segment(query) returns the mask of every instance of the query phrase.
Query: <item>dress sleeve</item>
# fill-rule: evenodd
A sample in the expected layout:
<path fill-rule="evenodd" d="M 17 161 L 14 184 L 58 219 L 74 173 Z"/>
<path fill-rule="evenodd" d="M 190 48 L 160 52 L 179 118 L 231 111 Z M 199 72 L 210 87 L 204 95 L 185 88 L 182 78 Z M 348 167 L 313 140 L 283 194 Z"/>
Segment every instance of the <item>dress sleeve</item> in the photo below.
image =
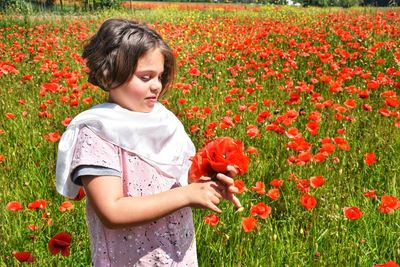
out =
<path fill-rule="evenodd" d="M 80 178 L 83 175 L 109 175 L 121 177 L 121 169 L 119 157 L 119 147 L 99 137 L 87 127 L 83 127 L 78 134 L 77 140 L 71 165 L 71 178 L 74 183 L 78 185 L 82 185 Z"/>

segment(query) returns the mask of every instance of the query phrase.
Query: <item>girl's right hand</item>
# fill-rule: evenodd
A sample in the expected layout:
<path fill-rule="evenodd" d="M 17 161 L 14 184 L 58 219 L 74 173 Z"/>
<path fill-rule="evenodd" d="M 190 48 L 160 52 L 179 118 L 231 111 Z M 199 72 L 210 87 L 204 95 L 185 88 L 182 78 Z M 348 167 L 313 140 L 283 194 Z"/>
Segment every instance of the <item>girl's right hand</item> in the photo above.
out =
<path fill-rule="evenodd" d="M 217 206 L 219 203 L 222 196 L 217 190 L 218 186 L 217 182 L 212 181 L 210 177 L 202 177 L 199 181 L 191 183 L 187 187 L 187 196 L 189 201 L 189 205 L 193 207 L 200 208 L 207 208 L 218 213 L 222 212 Z"/>

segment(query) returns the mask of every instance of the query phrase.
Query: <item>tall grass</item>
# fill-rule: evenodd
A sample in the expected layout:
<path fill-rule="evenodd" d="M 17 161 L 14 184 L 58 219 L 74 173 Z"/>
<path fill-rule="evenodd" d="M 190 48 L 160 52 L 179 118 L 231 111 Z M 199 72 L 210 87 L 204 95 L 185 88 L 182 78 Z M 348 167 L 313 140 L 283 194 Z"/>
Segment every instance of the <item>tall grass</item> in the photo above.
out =
<path fill-rule="evenodd" d="M 249 173 L 242 177 L 248 190 L 238 196 L 246 209 L 238 214 L 230 203 L 221 202 L 220 222 L 215 228 L 203 223 L 203 217 L 211 212 L 194 209 L 199 263 L 203 266 L 367 266 L 390 261 L 400 262 L 400 214 L 398 210 L 389 214 L 378 211 L 382 195 L 400 196 L 399 178 L 400 168 L 400 129 L 395 126 L 396 116 L 384 117 L 377 111 L 384 107 L 398 114 L 399 107 L 386 107 L 381 93 L 390 90 L 399 93 L 400 69 L 395 57 L 399 53 L 400 13 L 399 9 L 302 9 L 263 7 L 262 12 L 250 11 L 186 10 L 164 9 L 125 11 L 105 11 L 93 14 L 69 15 L 40 14 L 33 16 L 4 15 L 0 18 L 1 38 L 0 70 L 4 70 L 4 62 L 10 62 L 19 72 L 14 74 L 3 71 L 0 80 L 0 154 L 5 157 L 0 163 L 0 201 L 1 205 L 0 266 L 19 266 L 18 262 L 12 255 L 12 251 L 31 251 L 35 258 L 34 266 L 90 266 L 90 252 L 85 217 L 85 199 L 73 202 L 74 210 L 63 213 L 57 208 L 65 199 L 55 192 L 55 169 L 57 142 L 48 142 L 46 134 L 64 131 L 63 120 L 105 100 L 105 93 L 86 83 L 86 75 L 78 57 L 85 39 L 93 33 L 106 17 L 123 17 L 147 21 L 157 29 L 178 53 L 179 69 L 176 86 L 167 95 L 168 107 L 178 115 L 198 148 L 208 139 L 203 133 L 211 122 L 216 122 L 215 136 L 231 136 L 244 142 L 245 147 L 254 146 L 259 153 L 250 155 Z M 320 147 L 320 138 L 342 136 L 348 141 L 350 151 L 338 149 L 322 163 L 309 162 L 303 166 L 287 163 L 288 156 L 297 154 L 285 148 L 290 138 L 265 130 L 265 126 L 290 109 L 300 112 L 299 117 L 288 127 L 296 127 L 312 146 L 311 152 L 315 154 Z M 323 186 L 310 191 L 319 202 L 314 209 L 305 210 L 299 201 L 301 195 L 294 181 L 289 179 L 292 173 L 301 180 L 321 174 L 327 180 Z M 263 201 L 272 207 L 272 213 L 267 220 L 258 219 L 259 226 L 250 233 L 244 232 L 241 224 L 242 216 L 249 216 L 250 206 Z M 70 257 L 49 255 L 47 241 L 59 231 L 68 231 L 73 237 Z M 269 190 L 269 182 L 276 177 L 284 180 L 280 198 L 275 201 L 250 189 L 258 181 L 263 181 Z M 336 81 L 346 67 L 370 74 L 367 78 L 355 73 L 342 82 L 343 91 L 336 93 L 329 92 L 331 85 L 320 81 L 324 74 Z M 334 117 L 338 112 L 332 108 L 316 109 L 315 104 L 329 99 L 341 106 L 348 99 L 356 99 L 356 108 L 348 108 L 343 114 L 347 119 L 338 120 Z M 311 93 L 299 92 L 300 104 L 287 104 L 291 93 L 297 92 L 298 81 L 314 86 L 313 93 L 319 93 L 324 100 L 313 102 Z M 313 137 L 305 128 L 310 111 L 320 111 L 321 117 L 318 134 Z M 379 90 L 369 90 L 370 96 L 364 99 L 346 89 L 349 85 L 367 91 L 367 80 L 380 80 Z M 342 208 L 357 205 L 365 214 L 358 220 L 351 221 L 344 216 Z M 222 130 L 219 125 L 225 116 L 230 116 L 241 114 L 241 122 Z M 28 210 L 26 205 L 36 199 L 49 200 L 44 210 Z M 39 95 L 42 85 L 51 82 L 58 84 L 60 91 Z M 19 200 L 26 209 L 13 213 L 6 209 L 6 203 Z M 363 155 L 368 152 L 375 152 L 378 161 L 370 166 L 365 164 Z M 256 125 L 262 134 L 258 137 L 248 137 L 246 126 L 251 124 Z M 270 111 L 271 117 L 260 123 L 256 121 L 257 115 L 264 110 Z M 319 53 L 332 53 L 331 63 L 320 62 Z M 338 50 L 360 54 L 355 59 L 343 58 Z M 377 190 L 377 198 L 367 198 L 362 193 L 373 189 Z M 240 88 L 230 102 L 225 100 L 232 88 Z M 196 66 L 200 72 L 199 76 L 190 75 L 189 69 Z M 366 103 L 374 109 L 369 113 L 361 107 Z M 39 230 L 33 232 L 26 227 L 35 223 Z M 276 102 L 266 106 L 262 103 L 267 98 Z M 218 61 L 213 57 L 222 53 L 226 58 Z M 379 42 L 385 43 L 381 48 L 370 49 Z M 202 108 L 211 108 L 211 113 L 205 116 Z M 85 104 L 82 99 L 92 96 L 92 102 Z M 228 69 L 236 65 L 237 77 Z M 352 43 L 359 43 L 362 49 L 351 48 Z M 197 125 L 201 130 L 190 132 L 192 125 Z M 348 32 L 353 38 L 347 41 L 343 32 Z M 69 105 L 74 98 L 78 99 L 78 106 Z M 268 48 L 273 49 L 264 57 L 260 57 Z M 180 88 L 182 84 L 192 88 L 186 91 Z M 248 106 L 245 111 L 239 111 L 239 105 Z M 308 50 L 303 47 L 307 43 L 315 48 Z M 6 117 L 7 112 L 16 115 L 11 119 Z M 343 135 L 338 134 L 337 129 L 346 129 Z M 290 60 L 295 61 L 297 68 L 288 64 Z M 64 95 L 69 97 L 65 103 L 60 101 Z M 376 64 L 378 59 L 385 59 L 383 64 Z M 32 79 L 24 80 L 26 74 L 32 75 Z M 274 75 L 265 77 L 269 69 Z M 245 88 L 254 88 L 252 93 Z"/>

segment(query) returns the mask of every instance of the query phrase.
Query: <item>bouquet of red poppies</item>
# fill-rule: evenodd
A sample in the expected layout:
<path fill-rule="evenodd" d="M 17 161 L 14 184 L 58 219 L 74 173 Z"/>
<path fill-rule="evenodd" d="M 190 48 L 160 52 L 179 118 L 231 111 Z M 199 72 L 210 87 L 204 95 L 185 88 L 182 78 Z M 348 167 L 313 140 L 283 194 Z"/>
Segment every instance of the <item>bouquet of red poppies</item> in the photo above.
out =
<path fill-rule="evenodd" d="M 230 165 L 237 169 L 236 170 L 238 175 L 242 175 L 248 171 L 249 157 L 244 154 L 244 146 L 241 141 L 232 139 L 231 137 L 221 137 L 209 142 L 201 149 L 200 149 L 192 159 L 192 165 L 189 174 L 189 181 L 198 181 L 203 176 L 207 176 L 213 178 L 218 173 L 228 173 L 227 167 Z"/>

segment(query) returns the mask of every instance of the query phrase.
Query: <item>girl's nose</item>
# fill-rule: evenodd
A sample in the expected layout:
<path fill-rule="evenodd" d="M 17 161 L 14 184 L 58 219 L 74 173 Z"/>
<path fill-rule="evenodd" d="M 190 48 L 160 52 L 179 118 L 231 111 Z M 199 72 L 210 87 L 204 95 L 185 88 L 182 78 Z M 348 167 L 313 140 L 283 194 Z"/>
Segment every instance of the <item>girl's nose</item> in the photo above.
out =
<path fill-rule="evenodd" d="M 162 87 L 162 85 L 161 81 L 157 79 L 157 80 L 153 82 L 150 86 L 150 90 L 154 92 L 158 92 L 161 91 Z"/>

